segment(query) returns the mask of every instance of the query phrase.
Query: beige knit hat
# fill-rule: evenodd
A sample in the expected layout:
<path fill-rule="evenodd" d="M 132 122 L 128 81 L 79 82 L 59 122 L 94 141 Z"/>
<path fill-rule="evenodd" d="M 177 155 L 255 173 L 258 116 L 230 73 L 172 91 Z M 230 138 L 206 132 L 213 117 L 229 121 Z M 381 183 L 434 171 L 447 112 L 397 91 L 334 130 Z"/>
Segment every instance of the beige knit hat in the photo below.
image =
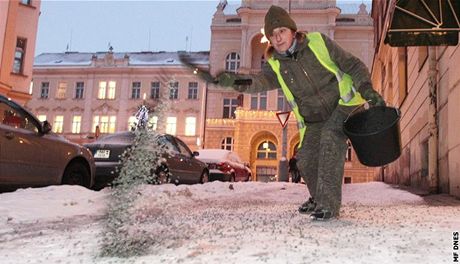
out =
<path fill-rule="evenodd" d="M 284 9 L 278 6 L 272 5 L 269 9 L 265 17 L 265 22 L 264 31 L 266 36 L 268 37 L 272 35 L 274 29 L 280 27 L 286 27 L 291 29 L 295 31 L 297 31 L 297 27 L 295 22 L 294 21 Z"/>

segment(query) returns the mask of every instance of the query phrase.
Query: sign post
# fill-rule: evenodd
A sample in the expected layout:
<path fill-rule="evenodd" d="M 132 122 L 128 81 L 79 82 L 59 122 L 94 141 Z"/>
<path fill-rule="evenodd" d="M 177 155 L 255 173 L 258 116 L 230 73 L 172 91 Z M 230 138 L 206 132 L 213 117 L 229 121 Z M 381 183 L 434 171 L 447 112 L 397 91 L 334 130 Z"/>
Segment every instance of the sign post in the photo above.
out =
<path fill-rule="evenodd" d="M 289 119 L 290 114 L 290 110 L 285 112 L 280 112 L 276 113 L 276 115 L 282 127 L 282 156 L 280 160 L 279 159 L 278 177 L 278 181 L 283 181 L 287 182 L 289 181 L 288 168 L 287 149 L 287 123 Z"/>

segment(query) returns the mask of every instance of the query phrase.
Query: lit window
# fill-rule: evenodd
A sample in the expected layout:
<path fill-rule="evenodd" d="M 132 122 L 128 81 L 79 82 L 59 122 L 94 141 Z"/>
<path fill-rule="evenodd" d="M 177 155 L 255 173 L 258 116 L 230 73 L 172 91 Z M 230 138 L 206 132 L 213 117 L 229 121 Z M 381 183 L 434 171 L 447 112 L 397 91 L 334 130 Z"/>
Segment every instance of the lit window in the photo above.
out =
<path fill-rule="evenodd" d="M 37 117 L 39 121 L 43 122 L 47 120 L 47 116 L 45 115 L 38 115 Z"/>
<path fill-rule="evenodd" d="M 115 132 L 116 124 L 116 116 L 94 116 L 93 119 L 92 133 L 96 132 L 96 126 L 99 126 L 99 129 L 100 133 L 113 133 Z"/>
<path fill-rule="evenodd" d="M 227 137 L 223 139 L 221 143 L 221 149 L 231 150 L 231 151 L 233 150 L 234 140 L 232 137 Z"/>
<path fill-rule="evenodd" d="M 196 82 L 189 82 L 188 95 L 188 99 L 198 99 L 198 83 Z"/>
<path fill-rule="evenodd" d="M 240 66 L 240 57 L 238 53 L 234 52 L 231 53 L 226 56 L 226 68 L 225 66 L 226 71 L 230 72 L 234 72 L 236 73 Z"/>
<path fill-rule="evenodd" d="M 60 82 L 59 81 L 57 90 L 56 94 L 56 98 L 59 99 L 64 99 L 66 98 L 67 82 Z"/>
<path fill-rule="evenodd" d="M 104 99 L 106 98 L 107 82 L 105 81 L 101 81 L 99 82 L 98 97 L 96 98 L 100 99 Z"/>
<path fill-rule="evenodd" d="M 196 117 L 188 117 L 186 118 L 185 135 L 188 136 L 195 136 L 196 132 Z"/>
<path fill-rule="evenodd" d="M 109 81 L 108 93 L 107 98 L 110 99 L 115 99 L 116 89 L 116 82 L 114 81 Z"/>
<path fill-rule="evenodd" d="M 30 5 L 31 4 L 31 0 L 20 0 L 21 3 L 25 5 Z"/>
<path fill-rule="evenodd" d="M 151 127 L 151 129 L 155 131 L 156 129 L 157 131 L 158 116 L 151 116 L 149 120 L 149 127 Z"/>
<path fill-rule="evenodd" d="M 72 125 L 72 133 L 76 134 L 80 133 L 81 127 L 81 116 L 73 116 Z"/>
<path fill-rule="evenodd" d="M 24 61 L 26 46 L 26 44 L 27 40 L 23 38 L 17 38 L 17 40 L 15 52 L 14 56 L 13 73 L 23 74 Z"/>
<path fill-rule="evenodd" d="M 128 130 L 134 129 L 136 126 L 137 122 L 137 118 L 134 116 L 130 116 L 128 120 Z"/>
<path fill-rule="evenodd" d="M 99 84 L 98 95 L 98 99 L 115 99 L 116 85 L 116 81 L 110 81 L 107 83 L 106 81 L 100 81 Z"/>
<path fill-rule="evenodd" d="M 175 117 L 167 117 L 167 120 L 166 133 L 173 135 L 177 134 L 176 133 L 177 118 Z"/>
<path fill-rule="evenodd" d="M 257 158 L 260 159 L 276 159 L 277 157 L 276 146 L 273 142 L 269 141 L 265 141 L 261 143 L 260 143 L 257 149 Z"/>
<path fill-rule="evenodd" d="M 63 131 L 63 127 L 64 117 L 61 115 L 57 115 L 59 116 L 56 116 L 54 121 L 53 130 L 56 133 L 62 133 Z"/>

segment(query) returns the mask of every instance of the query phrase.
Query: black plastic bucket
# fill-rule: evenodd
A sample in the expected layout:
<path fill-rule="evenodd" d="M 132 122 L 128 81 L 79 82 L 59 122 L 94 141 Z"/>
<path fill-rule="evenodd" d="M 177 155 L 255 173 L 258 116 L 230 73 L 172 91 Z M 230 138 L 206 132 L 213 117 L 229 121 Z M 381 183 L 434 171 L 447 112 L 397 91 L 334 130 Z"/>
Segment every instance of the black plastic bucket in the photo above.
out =
<path fill-rule="evenodd" d="M 344 132 L 349 138 L 360 162 L 364 165 L 372 167 L 383 166 L 397 159 L 401 153 L 401 146 L 399 122 L 400 118 L 400 111 L 396 108 L 384 106 L 377 106 L 351 115 L 344 123 Z"/>

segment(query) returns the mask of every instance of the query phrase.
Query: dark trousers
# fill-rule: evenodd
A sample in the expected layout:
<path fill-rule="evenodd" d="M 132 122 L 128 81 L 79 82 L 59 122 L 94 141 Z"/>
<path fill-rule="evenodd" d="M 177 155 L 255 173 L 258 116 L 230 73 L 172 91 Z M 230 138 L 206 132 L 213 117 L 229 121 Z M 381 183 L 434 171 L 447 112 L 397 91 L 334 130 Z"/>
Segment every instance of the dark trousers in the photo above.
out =
<path fill-rule="evenodd" d="M 297 155 L 298 160 L 297 165 L 303 178 L 307 185 L 311 196 L 317 201 L 317 208 L 322 208 L 330 210 L 337 217 L 340 210 L 342 195 L 342 182 L 344 170 L 345 157 L 347 148 L 347 138 L 343 131 L 343 122 L 348 115 L 336 108 L 329 119 L 325 121 L 316 123 L 308 123 L 305 137 L 302 146 Z"/>

